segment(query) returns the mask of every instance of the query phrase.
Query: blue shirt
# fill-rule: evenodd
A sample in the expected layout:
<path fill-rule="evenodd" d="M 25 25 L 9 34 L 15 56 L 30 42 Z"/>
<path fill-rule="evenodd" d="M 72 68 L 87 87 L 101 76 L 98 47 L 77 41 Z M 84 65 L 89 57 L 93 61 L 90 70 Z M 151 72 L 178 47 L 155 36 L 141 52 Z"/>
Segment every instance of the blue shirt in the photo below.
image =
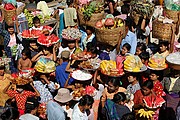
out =
<path fill-rule="evenodd" d="M 137 38 L 135 34 L 133 32 L 129 31 L 128 32 L 125 38 L 122 40 L 120 48 L 122 50 L 123 45 L 126 43 L 130 44 L 131 47 L 130 52 L 131 54 L 135 54 L 136 50 L 137 42 Z"/>
<path fill-rule="evenodd" d="M 64 87 L 65 83 L 68 78 L 69 74 L 70 73 L 66 72 L 66 67 L 68 64 L 68 62 L 63 62 L 62 64 L 56 67 L 56 79 L 59 84 L 60 84 L 61 88 Z M 68 84 L 72 84 L 71 83 L 73 80 L 71 77 Z"/>
<path fill-rule="evenodd" d="M 65 120 L 66 116 L 65 118 L 65 112 L 61 106 L 57 103 L 53 101 L 49 101 L 47 105 L 47 109 L 46 113 L 47 111 L 47 116 L 48 120 Z"/>

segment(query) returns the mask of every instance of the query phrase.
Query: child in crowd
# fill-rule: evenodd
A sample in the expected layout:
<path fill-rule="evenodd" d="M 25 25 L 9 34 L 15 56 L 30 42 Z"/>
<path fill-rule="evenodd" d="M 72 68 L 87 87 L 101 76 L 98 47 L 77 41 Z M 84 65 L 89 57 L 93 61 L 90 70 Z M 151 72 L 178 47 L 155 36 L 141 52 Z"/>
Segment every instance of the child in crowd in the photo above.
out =
<path fill-rule="evenodd" d="M 30 29 L 41 30 L 43 29 L 43 26 L 41 26 L 40 20 L 37 16 L 33 18 L 33 22 L 34 26 Z"/>
<path fill-rule="evenodd" d="M 32 58 L 31 61 L 34 62 L 38 61 L 41 57 L 47 58 L 51 60 L 56 61 L 57 57 L 56 56 L 56 52 L 55 52 L 57 47 L 55 44 L 54 46 L 50 46 L 50 47 L 43 46 L 41 51 Z"/>
<path fill-rule="evenodd" d="M 12 89 L 9 89 L 11 85 L 10 83 L 4 90 L 4 92 L 6 92 L 9 96 L 13 98 L 14 96 L 17 104 L 18 110 L 20 113 L 20 115 L 23 115 L 24 114 L 25 106 L 26 101 L 29 96 L 40 96 L 39 92 L 36 90 L 32 84 L 31 82 L 30 84 L 35 91 L 36 92 L 28 91 L 24 90 L 23 87 L 25 86 L 18 86 L 17 84 L 16 88 Z"/>
<path fill-rule="evenodd" d="M 32 64 L 32 63 L 29 56 L 30 54 L 29 50 L 25 49 L 22 51 L 22 59 L 21 57 L 18 61 L 18 69 L 19 71 L 24 70 L 28 69 L 26 68 L 31 68 Z"/>
<path fill-rule="evenodd" d="M 158 120 L 159 111 L 160 107 L 164 104 L 162 103 L 165 103 L 165 100 L 160 96 L 156 96 L 152 90 L 153 88 L 153 81 L 149 80 L 148 80 L 144 82 L 142 86 L 142 89 L 137 91 L 136 92 L 134 95 L 134 104 L 135 104 L 134 106 L 135 110 L 138 110 L 142 108 L 148 108 L 146 109 L 150 108 L 150 111 L 152 108 L 154 112 L 155 110 L 155 115 L 154 113 L 153 118 L 154 120 Z"/>
<path fill-rule="evenodd" d="M 138 43 L 136 49 L 136 55 L 140 55 L 141 53 L 146 52 L 146 45 L 143 43 Z"/>
<path fill-rule="evenodd" d="M 165 56 L 169 55 L 169 50 L 168 52 L 169 48 L 169 44 L 168 41 L 160 41 L 159 46 L 159 50 L 160 50 L 159 52 L 163 57 L 167 57 Z"/>
<path fill-rule="evenodd" d="M 109 98 L 106 102 L 105 106 L 105 110 L 106 114 L 105 112 L 106 119 L 110 118 L 113 119 L 121 119 L 123 115 L 128 114 L 126 113 L 130 113 L 130 111 L 128 107 L 126 106 L 125 105 L 126 99 L 126 95 L 122 92 L 117 92 L 119 93 L 115 94 L 112 100 L 112 102 Z"/>
<path fill-rule="evenodd" d="M 67 2 L 68 8 L 64 9 L 64 13 L 65 27 L 73 27 L 77 26 L 77 13 L 75 8 L 73 8 L 73 0 L 67 0 Z"/>
<path fill-rule="evenodd" d="M 139 56 L 143 64 L 147 66 L 149 61 L 150 56 L 148 52 L 143 52 L 139 54 Z"/>
<path fill-rule="evenodd" d="M 101 100 L 102 107 L 104 107 L 105 103 L 107 99 L 113 99 L 114 95 L 115 94 L 119 92 L 124 92 L 127 90 L 123 87 L 120 87 L 120 81 L 116 78 L 111 78 L 108 83 L 108 86 L 104 89 Z"/>
<path fill-rule="evenodd" d="M 86 29 L 86 33 L 83 34 L 85 34 L 84 37 L 81 38 L 82 46 L 83 50 L 86 50 L 87 48 L 87 43 L 91 42 L 93 45 L 94 47 L 96 44 L 94 30 L 95 29 L 89 26 L 87 26 Z"/>
<path fill-rule="evenodd" d="M 154 85 L 153 90 L 157 96 L 165 96 L 166 95 L 164 91 L 163 92 L 163 87 L 160 81 L 158 80 L 159 76 L 157 71 L 151 71 L 150 76 L 149 74 L 150 80 L 154 81 L 153 82 L 153 87 Z"/>
<path fill-rule="evenodd" d="M 132 94 L 133 94 L 138 90 L 140 90 L 140 85 L 137 79 L 137 73 L 129 73 L 127 78 L 128 78 L 129 83 L 130 83 L 127 87 L 127 91 L 128 91 Z"/>

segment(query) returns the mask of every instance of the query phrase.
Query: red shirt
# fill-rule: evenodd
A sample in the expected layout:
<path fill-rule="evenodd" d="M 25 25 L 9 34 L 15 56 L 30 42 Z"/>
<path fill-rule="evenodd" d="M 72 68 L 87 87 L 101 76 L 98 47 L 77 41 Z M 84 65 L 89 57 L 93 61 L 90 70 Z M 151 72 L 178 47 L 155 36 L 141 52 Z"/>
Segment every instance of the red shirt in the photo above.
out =
<path fill-rule="evenodd" d="M 18 109 L 25 110 L 25 105 L 26 101 L 29 96 L 34 96 L 37 94 L 35 92 L 27 91 L 24 90 L 22 93 L 20 93 L 14 90 L 8 90 L 7 93 L 10 97 L 15 97 L 15 98 L 17 105 Z"/>
<path fill-rule="evenodd" d="M 154 84 L 153 90 L 157 96 L 165 96 L 166 95 L 164 91 L 163 92 L 163 87 L 160 81 L 156 81 Z"/>

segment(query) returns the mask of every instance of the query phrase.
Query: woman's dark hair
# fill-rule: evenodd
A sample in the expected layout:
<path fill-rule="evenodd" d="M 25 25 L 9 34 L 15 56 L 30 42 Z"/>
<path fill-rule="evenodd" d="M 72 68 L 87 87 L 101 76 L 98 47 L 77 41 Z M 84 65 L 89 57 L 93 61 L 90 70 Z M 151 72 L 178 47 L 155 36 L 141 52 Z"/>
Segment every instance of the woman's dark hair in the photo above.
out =
<path fill-rule="evenodd" d="M 53 46 L 45 47 L 47 46 L 40 46 L 40 50 L 46 50 L 50 52 L 51 54 L 53 51 Z"/>
<path fill-rule="evenodd" d="M 146 87 L 150 89 L 153 89 L 154 85 L 153 87 L 153 81 L 152 80 L 149 80 L 145 81 L 142 85 L 142 87 Z"/>
<path fill-rule="evenodd" d="M 93 34 L 94 32 L 94 28 L 90 26 L 88 26 L 87 25 L 86 30 L 90 30 Z"/>
<path fill-rule="evenodd" d="M 149 60 L 150 57 L 149 52 L 143 52 L 139 54 L 140 59 Z"/>
<path fill-rule="evenodd" d="M 40 20 L 37 16 L 33 18 L 33 23 L 40 22 Z"/>
<path fill-rule="evenodd" d="M 39 104 L 38 99 L 34 97 L 28 97 L 26 102 L 25 105 L 25 113 L 32 113 L 30 112 L 39 106 Z"/>
<path fill-rule="evenodd" d="M 67 5 L 70 6 L 72 3 L 73 5 L 73 0 L 66 0 Z"/>
<path fill-rule="evenodd" d="M 138 43 L 136 48 L 139 48 L 142 52 L 146 52 L 146 45 L 143 43 Z"/>
<path fill-rule="evenodd" d="M 126 96 L 125 93 L 121 92 L 118 92 L 118 93 L 114 95 L 113 100 L 113 102 L 117 103 L 122 102 L 124 102 L 126 100 Z"/>
<path fill-rule="evenodd" d="M 166 49 L 169 49 L 169 42 L 167 41 L 160 40 L 159 43 L 159 47 L 161 47 L 163 45 L 168 48 Z"/>
<path fill-rule="evenodd" d="M 80 99 L 79 104 L 81 106 L 89 105 L 87 106 L 89 106 L 93 104 L 94 102 L 93 96 L 92 98 L 90 95 L 85 95 Z"/>
<path fill-rule="evenodd" d="M 160 76 L 161 73 L 160 72 L 155 70 L 152 70 L 151 69 L 150 74 L 154 74 L 158 76 Z"/>
<path fill-rule="evenodd" d="M 128 113 L 124 115 L 123 115 L 121 120 L 135 120 L 135 114 L 133 113 Z"/>
<path fill-rule="evenodd" d="M 131 45 L 128 43 L 126 43 L 122 46 L 125 47 L 129 52 L 131 48 Z"/>
<path fill-rule="evenodd" d="M 124 4 L 121 8 L 121 13 L 124 14 L 129 14 L 130 6 L 129 4 Z"/>
<path fill-rule="evenodd" d="M 118 78 L 112 77 L 113 78 L 109 78 L 109 82 L 113 84 L 113 86 L 118 87 L 120 86 L 120 80 Z"/>
<path fill-rule="evenodd" d="M 12 107 L 9 107 L 0 117 L 2 120 L 11 120 L 15 119 L 13 120 L 18 119 L 19 115 L 19 111 L 16 109 Z"/>

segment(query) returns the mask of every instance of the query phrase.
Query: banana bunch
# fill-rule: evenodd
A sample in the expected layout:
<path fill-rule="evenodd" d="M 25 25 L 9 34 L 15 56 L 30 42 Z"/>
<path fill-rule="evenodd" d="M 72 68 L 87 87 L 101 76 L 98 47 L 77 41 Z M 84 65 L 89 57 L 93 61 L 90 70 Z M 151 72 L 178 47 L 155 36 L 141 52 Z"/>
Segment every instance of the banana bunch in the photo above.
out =
<path fill-rule="evenodd" d="M 54 71 L 55 71 L 55 62 L 52 61 L 44 58 L 40 58 L 40 60 L 38 60 L 34 68 L 35 68 L 35 70 L 41 73 L 50 73 Z"/>
<path fill-rule="evenodd" d="M 107 61 L 109 60 L 103 60 L 100 65 L 100 67 L 102 71 L 107 71 L 105 72 L 112 70 L 112 69 L 116 69 L 116 62 L 112 60 Z"/>
<path fill-rule="evenodd" d="M 124 69 L 128 71 L 137 72 L 139 72 L 141 68 L 143 65 L 141 60 L 138 56 L 132 55 L 128 55 L 127 57 L 126 55 L 126 60 L 124 62 Z"/>
<path fill-rule="evenodd" d="M 122 20 L 120 18 L 117 23 L 117 27 L 122 27 L 124 25 Z"/>
<path fill-rule="evenodd" d="M 152 118 L 153 114 L 156 114 L 154 112 L 150 110 L 151 111 L 145 111 L 144 109 L 140 109 L 138 112 L 138 115 L 139 113 L 141 118 L 143 116 L 145 118 L 149 118 L 147 119 Z"/>

